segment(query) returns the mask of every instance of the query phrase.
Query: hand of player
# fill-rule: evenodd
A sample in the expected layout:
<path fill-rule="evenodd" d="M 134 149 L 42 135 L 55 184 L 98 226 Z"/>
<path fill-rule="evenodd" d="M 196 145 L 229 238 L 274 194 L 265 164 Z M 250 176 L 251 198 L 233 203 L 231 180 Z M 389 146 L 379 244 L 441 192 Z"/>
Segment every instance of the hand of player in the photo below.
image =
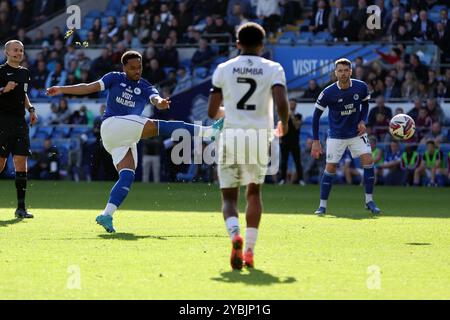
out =
<path fill-rule="evenodd" d="M 311 156 L 315 159 L 318 159 L 322 153 L 322 148 L 321 144 L 319 140 L 314 140 L 312 144 L 311 152 Z"/>
<path fill-rule="evenodd" d="M 274 133 L 276 137 L 281 138 L 283 136 L 287 134 L 288 130 L 288 125 L 287 123 L 283 125 L 284 124 L 280 121 L 278 121 L 277 126 Z"/>
<path fill-rule="evenodd" d="M 358 128 L 358 135 L 360 136 L 366 133 L 366 127 L 364 122 L 362 120 L 360 123 L 359 121 Z"/>
<path fill-rule="evenodd" d="M 5 87 L 4 86 L 3 93 L 6 93 L 10 91 L 14 90 L 14 89 L 17 85 L 17 83 L 13 81 L 9 81 Z"/>
<path fill-rule="evenodd" d="M 32 126 L 37 123 L 38 119 L 38 116 L 37 115 L 34 111 L 30 113 L 30 125 Z"/>
<path fill-rule="evenodd" d="M 52 87 L 48 88 L 47 87 L 46 94 L 48 96 L 54 96 L 62 94 L 61 88 L 57 86 Z"/>
<path fill-rule="evenodd" d="M 157 102 L 156 107 L 161 110 L 169 109 L 170 107 L 170 103 L 172 102 L 168 99 L 161 99 Z"/>

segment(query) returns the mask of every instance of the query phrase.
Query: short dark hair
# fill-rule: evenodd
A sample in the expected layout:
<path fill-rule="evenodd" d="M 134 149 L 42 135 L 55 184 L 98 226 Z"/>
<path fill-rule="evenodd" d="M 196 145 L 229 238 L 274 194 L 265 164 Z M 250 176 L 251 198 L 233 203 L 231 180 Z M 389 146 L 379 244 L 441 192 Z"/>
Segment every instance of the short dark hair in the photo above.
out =
<path fill-rule="evenodd" d="M 336 67 L 340 64 L 341 64 L 345 65 L 351 68 L 352 64 L 351 61 L 345 58 L 341 58 L 335 61 L 335 67 Z"/>
<path fill-rule="evenodd" d="M 431 145 L 435 146 L 435 141 L 433 140 L 428 140 L 426 143 L 426 145 L 432 144 Z"/>
<path fill-rule="evenodd" d="M 244 24 L 238 29 L 237 34 L 237 38 L 242 46 L 250 48 L 254 48 L 263 45 L 264 39 L 266 34 L 262 26 L 253 22 L 249 22 Z"/>
<path fill-rule="evenodd" d="M 135 51 L 127 51 L 122 55 L 121 60 L 122 65 L 126 65 L 127 64 L 129 60 L 134 59 L 140 59 L 142 62 L 142 56 L 139 52 Z"/>

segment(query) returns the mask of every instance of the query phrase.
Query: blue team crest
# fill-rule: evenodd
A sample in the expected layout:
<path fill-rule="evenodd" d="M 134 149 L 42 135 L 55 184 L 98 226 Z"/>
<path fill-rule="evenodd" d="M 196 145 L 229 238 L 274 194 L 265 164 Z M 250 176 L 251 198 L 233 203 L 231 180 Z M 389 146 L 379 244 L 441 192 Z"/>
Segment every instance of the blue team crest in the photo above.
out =
<path fill-rule="evenodd" d="M 134 92 L 136 95 L 140 95 L 141 93 L 141 89 L 137 87 L 135 89 L 134 87 Z"/>
<path fill-rule="evenodd" d="M 359 95 L 358 94 L 354 94 L 353 98 L 355 99 L 353 100 L 358 100 L 359 99 Z"/>

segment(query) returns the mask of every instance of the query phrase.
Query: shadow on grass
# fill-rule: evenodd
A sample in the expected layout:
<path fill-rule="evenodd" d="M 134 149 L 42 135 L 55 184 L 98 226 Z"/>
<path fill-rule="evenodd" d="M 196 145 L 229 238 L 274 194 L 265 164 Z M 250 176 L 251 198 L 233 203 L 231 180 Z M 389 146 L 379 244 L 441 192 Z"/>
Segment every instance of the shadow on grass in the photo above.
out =
<path fill-rule="evenodd" d="M 210 279 L 215 281 L 227 283 L 243 283 L 247 285 L 265 286 L 269 285 L 278 284 L 287 284 L 296 282 L 296 279 L 293 277 L 287 277 L 283 279 L 270 274 L 258 269 L 248 269 L 248 274 L 237 270 L 220 273 L 220 277 L 212 278 Z"/>
<path fill-rule="evenodd" d="M 16 218 L 14 219 L 4 221 L 0 221 L 0 227 L 7 227 L 7 226 L 16 224 L 22 221 L 23 219 Z"/>
<path fill-rule="evenodd" d="M 417 246 L 429 246 L 433 244 L 429 243 L 417 243 L 413 242 L 415 243 L 406 243 L 406 245 Z"/>
<path fill-rule="evenodd" d="M 168 240 L 168 238 L 227 238 L 226 236 L 222 235 L 165 235 L 161 236 L 147 235 L 136 235 L 132 233 L 122 233 L 118 233 L 106 234 L 102 234 L 98 235 L 98 237 L 109 240 L 112 239 L 128 241 L 136 241 L 142 239 L 151 239 L 164 240 Z"/>
<path fill-rule="evenodd" d="M 167 240 L 166 237 L 147 235 L 142 236 L 133 234 L 134 233 L 114 233 L 110 234 L 102 234 L 98 235 L 98 237 L 109 240 L 114 239 L 119 240 L 132 241 L 136 241 L 142 239 L 152 239 L 163 240 Z"/>

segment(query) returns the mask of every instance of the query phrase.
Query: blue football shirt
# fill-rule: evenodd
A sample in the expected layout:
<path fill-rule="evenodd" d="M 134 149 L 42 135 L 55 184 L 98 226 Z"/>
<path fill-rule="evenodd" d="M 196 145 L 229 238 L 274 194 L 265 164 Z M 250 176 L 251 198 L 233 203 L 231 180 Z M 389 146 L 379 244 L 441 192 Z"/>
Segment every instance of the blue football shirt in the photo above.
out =
<path fill-rule="evenodd" d="M 146 105 L 150 103 L 150 99 L 159 94 L 155 87 L 151 85 L 148 81 L 142 78 L 138 81 L 134 81 L 127 78 L 125 72 L 110 72 L 103 76 L 99 81 L 102 91 L 108 90 L 106 109 L 102 119 L 114 116 L 135 115 L 141 115 Z"/>
<path fill-rule="evenodd" d="M 315 105 L 319 109 L 324 111 L 328 106 L 329 110 L 328 120 L 329 118 L 329 124 L 328 137 L 336 139 L 347 139 L 356 137 L 358 134 L 358 124 L 361 119 L 361 110 L 362 102 L 370 100 L 370 96 L 367 85 L 365 82 L 355 79 L 350 79 L 350 87 L 346 89 L 341 89 L 337 82 L 325 88 L 319 96 Z"/>

